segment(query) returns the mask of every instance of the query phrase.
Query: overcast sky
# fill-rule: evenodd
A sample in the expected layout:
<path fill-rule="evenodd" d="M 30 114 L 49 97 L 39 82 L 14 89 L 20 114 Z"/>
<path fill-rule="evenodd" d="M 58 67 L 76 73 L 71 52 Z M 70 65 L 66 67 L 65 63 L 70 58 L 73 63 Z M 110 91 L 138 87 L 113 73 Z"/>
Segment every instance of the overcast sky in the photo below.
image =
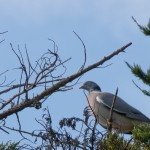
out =
<path fill-rule="evenodd" d="M 118 95 L 131 105 L 137 108 L 150 118 L 150 99 L 142 94 L 133 84 L 131 80 L 135 80 L 138 84 L 144 88 L 148 88 L 133 76 L 123 61 L 128 61 L 130 64 L 137 63 L 141 65 L 145 70 L 149 67 L 150 46 L 149 37 L 144 36 L 133 21 L 131 17 L 133 16 L 142 25 L 146 25 L 149 19 L 150 9 L 149 10 L 150 0 L 128 0 L 124 1 L 116 0 L 111 1 L 109 0 L 53 0 L 0 0 L 0 32 L 9 31 L 5 35 L 1 35 L 1 39 L 6 39 L 0 46 L 0 53 L 1 51 L 0 60 L 0 71 L 2 72 L 7 69 L 16 68 L 18 62 L 11 50 L 9 43 L 11 42 L 15 48 L 19 44 L 22 51 L 24 51 L 24 46 L 26 43 L 31 59 L 32 57 L 33 62 L 41 56 L 49 48 L 53 48 L 48 39 L 49 38 L 53 39 L 57 44 L 59 48 L 59 53 L 63 60 L 72 57 L 72 60 L 67 65 L 68 69 L 66 75 L 70 75 L 76 72 L 80 67 L 83 62 L 83 58 L 84 58 L 82 45 L 78 38 L 74 35 L 73 31 L 75 31 L 83 40 L 87 50 L 87 66 L 101 59 L 115 50 L 130 42 L 134 43 L 126 51 L 126 53 L 120 54 L 103 65 L 107 65 L 111 63 L 114 64 L 109 67 L 101 69 L 96 69 L 83 76 L 80 81 L 82 83 L 88 80 L 94 81 L 98 83 L 103 91 L 114 93 L 117 87 L 120 89 Z M 86 105 L 86 100 L 82 91 L 77 88 L 81 85 L 76 85 L 73 90 L 65 93 L 57 93 L 51 96 L 44 106 L 48 106 L 50 108 L 50 112 L 54 121 L 54 125 L 58 124 L 59 120 L 63 117 L 70 117 L 74 116 L 82 118 L 83 110 Z M 20 114 L 22 117 L 21 122 L 29 130 L 35 129 L 36 124 L 34 123 L 33 118 L 40 118 L 42 110 L 32 110 L 32 116 L 29 108 Z M 14 140 L 14 134 L 8 135 L 2 133 L 4 141 Z M 10 118 L 8 122 L 16 127 L 16 119 L 15 121 Z M 13 74 L 9 76 L 10 80 L 14 78 Z M 20 137 L 15 136 L 15 140 L 19 139 Z"/>

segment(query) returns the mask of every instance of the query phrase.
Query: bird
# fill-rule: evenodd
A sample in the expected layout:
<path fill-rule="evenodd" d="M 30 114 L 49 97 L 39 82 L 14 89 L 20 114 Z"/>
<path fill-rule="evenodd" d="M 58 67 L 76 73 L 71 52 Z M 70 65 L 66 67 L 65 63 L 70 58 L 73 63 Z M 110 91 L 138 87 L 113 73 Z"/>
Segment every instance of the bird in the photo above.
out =
<path fill-rule="evenodd" d="M 112 129 L 117 131 L 119 133 L 132 134 L 133 128 L 134 130 L 135 125 L 142 124 L 150 124 L 150 119 L 142 113 L 142 112 L 135 108 L 130 105 L 121 98 L 118 96 L 116 96 L 112 114 Z M 111 93 L 106 92 L 102 92 L 101 89 L 95 82 L 91 81 L 87 81 L 78 89 L 82 89 L 85 90 L 89 92 L 87 96 L 88 104 L 90 105 L 91 111 L 99 124 L 103 127 L 106 128 L 108 128 L 108 120 L 110 117 L 110 112 L 112 105 L 113 99 L 115 95 Z"/>

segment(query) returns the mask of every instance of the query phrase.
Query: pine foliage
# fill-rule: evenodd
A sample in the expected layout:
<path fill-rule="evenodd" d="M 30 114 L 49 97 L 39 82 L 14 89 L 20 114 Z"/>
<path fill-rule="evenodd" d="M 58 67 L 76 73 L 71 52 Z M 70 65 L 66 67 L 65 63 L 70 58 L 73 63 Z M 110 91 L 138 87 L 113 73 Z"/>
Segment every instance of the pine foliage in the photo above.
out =
<path fill-rule="evenodd" d="M 138 23 L 134 17 L 132 17 L 133 20 L 144 34 L 147 36 L 150 36 L 150 18 L 147 25 L 148 26 L 143 26 Z"/>
<path fill-rule="evenodd" d="M 142 80 L 143 83 L 149 86 L 150 86 L 150 68 L 148 69 L 147 69 L 146 73 L 145 70 L 144 72 L 140 65 L 137 64 L 131 65 L 127 62 L 125 62 L 130 69 L 133 74 L 141 80 Z M 134 17 L 132 17 L 132 18 L 139 28 L 144 34 L 144 35 L 149 36 L 150 36 L 150 19 L 149 21 L 147 25 L 148 26 L 143 26 L 138 23 Z M 150 91 L 148 90 L 143 89 L 140 87 L 134 82 L 134 83 L 138 89 L 140 89 L 145 95 L 150 96 Z"/>

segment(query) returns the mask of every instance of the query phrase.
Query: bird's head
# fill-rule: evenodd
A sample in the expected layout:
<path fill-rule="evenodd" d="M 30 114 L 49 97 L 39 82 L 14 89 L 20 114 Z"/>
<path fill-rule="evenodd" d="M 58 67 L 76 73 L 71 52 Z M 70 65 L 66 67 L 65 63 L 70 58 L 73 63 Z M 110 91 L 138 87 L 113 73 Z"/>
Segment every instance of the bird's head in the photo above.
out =
<path fill-rule="evenodd" d="M 101 91 L 100 87 L 94 82 L 92 81 L 87 81 L 80 87 L 79 88 L 79 89 L 83 89 L 89 91 L 87 92 L 97 91 Z"/>

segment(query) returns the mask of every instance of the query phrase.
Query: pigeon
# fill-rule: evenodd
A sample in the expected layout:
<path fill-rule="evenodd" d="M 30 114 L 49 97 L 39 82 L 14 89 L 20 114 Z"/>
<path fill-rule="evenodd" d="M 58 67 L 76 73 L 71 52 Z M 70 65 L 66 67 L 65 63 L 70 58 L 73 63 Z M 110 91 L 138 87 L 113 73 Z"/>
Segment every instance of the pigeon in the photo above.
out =
<path fill-rule="evenodd" d="M 112 114 L 112 129 L 117 130 L 117 132 L 122 133 L 128 134 L 132 134 L 132 132 L 135 126 L 136 125 L 145 123 L 146 124 L 150 124 L 150 119 L 143 114 L 142 112 L 135 108 L 130 105 L 121 98 L 118 95 L 115 100 L 114 106 Z M 91 111 L 95 117 L 97 121 L 102 127 L 107 128 L 108 128 L 108 121 L 110 117 L 110 112 L 112 105 L 114 96 L 116 96 L 114 94 L 106 92 L 102 92 L 101 89 L 95 82 L 91 81 L 86 81 L 80 88 L 80 89 L 87 90 L 89 93 L 87 97 L 89 105 L 90 105 Z"/>

